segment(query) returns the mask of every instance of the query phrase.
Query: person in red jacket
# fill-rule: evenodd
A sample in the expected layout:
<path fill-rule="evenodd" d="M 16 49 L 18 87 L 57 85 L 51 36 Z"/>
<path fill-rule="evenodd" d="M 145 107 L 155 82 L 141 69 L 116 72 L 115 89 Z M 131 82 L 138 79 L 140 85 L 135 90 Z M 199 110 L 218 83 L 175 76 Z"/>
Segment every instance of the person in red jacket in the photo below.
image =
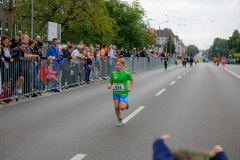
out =
<path fill-rule="evenodd" d="M 220 56 L 218 56 L 217 61 L 217 66 L 219 66 L 220 60 Z"/>
<path fill-rule="evenodd" d="M 117 57 L 117 59 L 122 58 L 122 55 L 119 53 L 122 53 L 118 50 L 116 51 Z"/>
<path fill-rule="evenodd" d="M 216 64 L 216 57 L 213 58 L 214 64 L 215 66 Z"/>

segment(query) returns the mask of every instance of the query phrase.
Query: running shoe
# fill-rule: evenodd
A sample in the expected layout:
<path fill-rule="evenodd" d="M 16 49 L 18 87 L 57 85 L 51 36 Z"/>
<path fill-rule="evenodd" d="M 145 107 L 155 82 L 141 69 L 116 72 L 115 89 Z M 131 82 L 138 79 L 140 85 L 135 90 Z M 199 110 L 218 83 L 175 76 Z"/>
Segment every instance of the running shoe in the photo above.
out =
<path fill-rule="evenodd" d="M 129 109 L 129 104 L 127 99 L 127 104 L 126 109 Z"/>
<path fill-rule="evenodd" d="M 116 125 L 120 127 L 121 125 L 122 127 L 123 122 L 122 124 L 122 120 L 118 120 L 118 123 Z"/>
<path fill-rule="evenodd" d="M 16 96 L 20 96 L 22 94 L 18 92 L 15 92 L 11 95 Z"/>
<path fill-rule="evenodd" d="M 61 92 L 59 88 L 57 88 L 53 91 L 56 92 Z"/>

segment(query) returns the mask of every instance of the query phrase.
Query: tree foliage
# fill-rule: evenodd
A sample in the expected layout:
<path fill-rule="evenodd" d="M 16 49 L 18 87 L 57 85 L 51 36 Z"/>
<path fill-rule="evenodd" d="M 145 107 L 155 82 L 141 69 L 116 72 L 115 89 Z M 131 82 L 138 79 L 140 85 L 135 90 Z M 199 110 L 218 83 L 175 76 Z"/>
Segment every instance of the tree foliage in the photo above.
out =
<path fill-rule="evenodd" d="M 217 58 L 218 56 L 222 57 L 223 53 L 227 58 L 229 55 L 229 51 L 228 44 L 226 39 L 216 38 L 215 37 L 213 44 L 211 57 L 209 58 L 212 58 L 216 56 Z"/>
<path fill-rule="evenodd" d="M 229 40 L 227 42 L 229 46 L 229 48 L 231 51 L 231 53 L 240 53 L 240 34 L 238 30 L 234 30 L 234 31 L 231 37 L 229 37 Z"/>
<path fill-rule="evenodd" d="M 167 51 L 166 48 L 166 42 L 163 46 L 163 51 L 169 53 L 170 53 L 170 49 L 171 51 L 171 54 L 175 54 L 176 53 L 175 49 L 176 51 L 176 48 L 174 44 L 172 36 L 169 36 L 167 39 Z M 171 49 L 170 48 L 171 46 Z"/>
<path fill-rule="evenodd" d="M 125 46 L 129 48 L 147 46 L 145 45 L 155 43 L 154 34 L 147 34 L 146 31 L 149 25 L 148 20 L 144 21 L 145 12 L 138 1 L 133 1 L 132 6 L 125 2 L 117 0 L 80 0 L 34 0 L 34 38 L 36 35 L 47 36 L 47 25 L 48 21 L 61 24 L 62 36 L 62 42 L 71 41 L 71 43 L 77 43 L 81 40 L 88 43 L 100 43 L 115 44 L 120 47 Z M 13 14 L 14 14 L 15 23 L 22 25 L 22 33 L 30 35 L 31 29 L 31 13 L 32 1 L 26 0 L 19 1 L 16 1 Z M 6 7 L 5 10 L 6 15 L 8 14 L 8 10 Z"/>
<path fill-rule="evenodd" d="M 144 18 L 145 13 L 144 9 L 141 7 L 138 1 L 133 1 L 132 6 L 125 2 L 122 2 L 118 0 L 110 0 L 106 1 L 106 6 L 108 10 L 110 17 L 115 20 L 119 29 L 115 34 L 115 39 L 114 37 L 113 43 L 121 47 L 127 46 L 128 49 L 135 47 L 137 48 L 145 46 L 148 44 L 153 44 L 153 35 L 151 34 L 146 34 L 147 26 L 148 23 L 143 21 L 143 16 Z"/>
<path fill-rule="evenodd" d="M 190 55 L 190 53 L 193 53 L 193 57 L 194 56 L 199 53 L 199 50 L 197 46 L 193 45 L 189 45 L 187 48 L 187 55 Z"/>
<path fill-rule="evenodd" d="M 45 0 L 34 0 L 34 36 L 39 35 L 45 35 L 48 21 L 58 23 L 62 25 L 62 34 L 63 41 L 66 41 L 71 39 L 72 43 L 77 43 L 81 40 L 88 39 L 89 35 L 91 38 L 91 42 L 96 42 L 109 41 L 113 37 L 115 30 L 117 30 L 115 21 L 110 17 L 106 11 L 105 2 L 101 0 Z M 22 32 L 30 35 L 31 27 L 31 1 L 27 0 L 23 0 L 16 4 L 15 5 L 14 16 L 17 23 L 23 24 L 23 28 Z"/>
<path fill-rule="evenodd" d="M 229 54 L 233 55 L 233 53 L 240 53 L 240 34 L 238 30 L 234 30 L 233 34 L 232 35 L 228 40 L 219 38 L 215 38 L 213 44 L 208 50 L 208 54 L 210 58 L 212 58 L 219 55 L 220 56 L 224 55 L 223 54 L 227 57 L 229 56 Z"/>

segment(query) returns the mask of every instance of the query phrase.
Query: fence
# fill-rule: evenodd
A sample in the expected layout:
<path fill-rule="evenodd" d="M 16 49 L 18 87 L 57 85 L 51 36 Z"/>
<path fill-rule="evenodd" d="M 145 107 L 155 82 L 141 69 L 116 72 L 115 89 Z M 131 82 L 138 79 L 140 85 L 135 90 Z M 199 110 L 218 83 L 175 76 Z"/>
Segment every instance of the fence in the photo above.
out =
<path fill-rule="evenodd" d="M 1 93 L 1 98 L 4 102 L 8 103 L 15 98 L 19 98 L 25 96 L 32 98 L 34 96 L 41 96 L 43 92 L 55 91 L 56 92 L 61 92 L 62 89 L 66 89 L 70 86 L 82 86 L 90 82 L 96 83 L 100 80 L 107 80 L 115 69 L 115 58 L 111 59 L 107 59 L 103 60 L 98 58 L 97 59 L 91 58 L 90 60 L 80 59 L 51 59 L 33 60 L 29 60 L 25 59 L 21 61 L 5 62 L 1 64 L 0 75 L 0 79 L 1 85 L 0 89 Z M 151 58 L 145 57 L 135 58 L 125 57 L 124 59 L 125 61 L 124 70 L 128 72 L 132 73 L 155 68 L 163 66 L 163 60 L 160 58 Z M 174 58 L 169 58 L 168 65 L 173 65 L 175 62 Z"/>

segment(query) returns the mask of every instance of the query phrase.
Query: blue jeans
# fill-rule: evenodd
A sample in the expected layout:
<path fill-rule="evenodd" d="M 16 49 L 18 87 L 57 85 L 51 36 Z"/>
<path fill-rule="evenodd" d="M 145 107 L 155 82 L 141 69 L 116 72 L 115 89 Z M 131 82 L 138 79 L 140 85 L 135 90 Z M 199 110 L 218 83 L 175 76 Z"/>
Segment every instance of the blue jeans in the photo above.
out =
<path fill-rule="evenodd" d="M 89 68 L 87 67 L 85 67 L 85 80 L 88 80 Z"/>
<path fill-rule="evenodd" d="M 96 64 L 98 61 L 98 68 L 100 68 L 100 57 L 96 57 L 95 60 L 95 66 L 97 66 Z"/>
<path fill-rule="evenodd" d="M 48 85 L 48 89 L 50 89 L 52 84 L 52 81 L 54 81 L 54 83 L 53 87 L 56 88 L 56 86 L 58 79 L 56 78 L 50 78 L 49 81 Z"/>

